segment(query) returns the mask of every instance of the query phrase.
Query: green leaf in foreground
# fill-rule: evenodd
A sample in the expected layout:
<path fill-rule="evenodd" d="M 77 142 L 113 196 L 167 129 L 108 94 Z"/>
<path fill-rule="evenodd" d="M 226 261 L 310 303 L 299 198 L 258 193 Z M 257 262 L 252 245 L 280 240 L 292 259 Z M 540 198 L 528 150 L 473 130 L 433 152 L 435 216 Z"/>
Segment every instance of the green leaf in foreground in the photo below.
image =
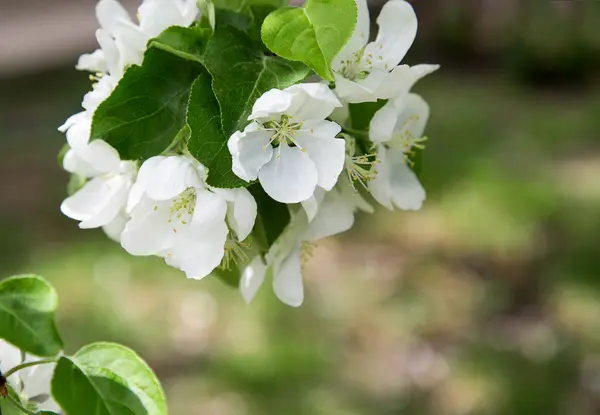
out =
<path fill-rule="evenodd" d="M 187 111 L 187 122 L 191 132 L 188 142 L 188 152 L 208 168 L 207 184 L 222 188 L 245 187 L 248 183 L 237 177 L 232 171 L 232 160 L 227 145 L 227 138 L 223 132 L 220 113 L 220 107 L 211 87 L 212 79 L 209 73 L 204 71 L 193 84 Z"/>
<path fill-rule="evenodd" d="M 357 8 L 354 0 L 308 0 L 303 8 L 291 7 L 280 8 L 272 13 L 264 20 L 261 33 L 263 42 L 272 52 L 289 60 L 304 62 L 323 78 L 332 81 L 334 81 L 330 63 L 351 37 L 357 21 Z"/>
<path fill-rule="evenodd" d="M 261 242 L 263 253 L 267 252 L 269 248 L 281 234 L 290 221 L 290 213 L 286 204 L 280 203 L 274 200 L 265 193 L 260 184 L 254 184 L 248 189 L 256 200 L 257 204 L 257 217 L 253 231 L 253 233 Z"/>
<path fill-rule="evenodd" d="M 249 36 L 234 27 L 217 27 L 209 41 L 203 58 L 204 64 L 213 77 L 213 90 L 220 106 L 223 130 L 227 139 L 234 131 L 243 129 L 248 123 L 247 118 L 255 101 L 265 92 L 273 88 L 283 89 L 301 81 L 310 73 L 310 69 L 301 63 L 287 61 L 275 56 L 268 56 L 256 51 L 253 42 Z"/>
<path fill-rule="evenodd" d="M 25 275 L 5 279 L 0 284 L 0 337 L 29 353 L 40 356 L 54 356 L 62 350 L 62 343 L 54 322 L 54 316 L 58 303 L 58 297 L 53 287 L 40 277 L 32 275 Z"/>
<path fill-rule="evenodd" d="M 143 360 L 131 350 L 120 345 L 108 343 L 96 343 L 83 348 L 71 357 L 60 357 L 52 381 L 52 394 L 61 407 L 70 415 L 167 415 L 167 408 L 164 393 L 155 375 Z"/>
<path fill-rule="evenodd" d="M 159 154 L 166 149 L 184 125 L 187 106 L 191 85 L 202 71 L 202 66 L 197 62 L 157 48 L 149 48 L 146 52 L 142 65 L 129 68 L 109 98 L 100 105 L 94 115 L 91 135 L 92 139 L 103 139 L 116 148 L 122 159 L 133 160 L 143 160 Z"/>

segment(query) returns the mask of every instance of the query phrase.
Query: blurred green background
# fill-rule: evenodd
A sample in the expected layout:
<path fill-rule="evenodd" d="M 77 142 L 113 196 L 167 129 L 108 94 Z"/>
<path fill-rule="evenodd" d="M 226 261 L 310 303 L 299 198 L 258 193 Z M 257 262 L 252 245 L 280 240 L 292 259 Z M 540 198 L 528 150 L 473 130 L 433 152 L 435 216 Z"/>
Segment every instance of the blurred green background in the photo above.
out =
<path fill-rule="evenodd" d="M 414 0 L 421 28 L 406 63 L 442 63 L 442 69 L 417 86 L 432 108 L 421 178 L 429 194 L 424 209 L 415 213 L 378 211 L 374 216 L 361 216 L 353 231 L 321 243 L 305 266 L 306 302 L 299 310 L 279 304 L 266 284 L 251 306 L 246 306 L 238 292 L 215 280 L 189 281 L 157 259 L 130 257 L 98 231 L 83 231 L 58 212 L 68 178 L 55 161 L 65 138 L 55 129 L 71 114 L 78 111 L 82 95 L 91 87 L 86 75 L 72 69 L 78 55 L 94 48 L 94 0 L 0 2 L 0 224 L 1 276 L 31 272 L 45 276 L 56 286 L 60 296 L 59 324 L 69 353 L 86 343 L 99 340 L 119 341 L 136 349 L 152 365 L 165 385 L 172 415 L 289 414 L 331 415 L 600 414 L 600 75 L 600 1 L 504 0 Z"/>

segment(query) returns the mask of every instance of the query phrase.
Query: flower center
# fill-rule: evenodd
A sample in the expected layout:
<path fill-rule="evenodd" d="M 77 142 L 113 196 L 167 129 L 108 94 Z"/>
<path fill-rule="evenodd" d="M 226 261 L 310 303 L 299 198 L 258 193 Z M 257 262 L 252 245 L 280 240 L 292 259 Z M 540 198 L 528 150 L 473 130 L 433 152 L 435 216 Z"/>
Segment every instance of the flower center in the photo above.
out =
<path fill-rule="evenodd" d="M 244 249 L 251 247 L 247 243 L 241 242 L 230 231 L 227 237 L 225 244 L 225 251 L 222 262 L 219 268 L 226 270 L 230 270 L 233 264 L 242 263 L 247 262 L 249 258 Z"/>
<path fill-rule="evenodd" d="M 407 164 L 412 165 L 414 164 L 410 158 L 415 155 L 414 149 L 422 150 L 426 149 L 424 143 L 427 139 L 427 137 L 415 137 L 411 130 L 412 126 L 419 121 L 420 117 L 416 115 L 411 115 L 404 123 L 399 134 L 393 137 L 388 143 L 387 147 L 401 151 L 404 155 L 404 159 Z"/>
<path fill-rule="evenodd" d="M 191 221 L 194 212 L 196 200 L 196 188 L 190 187 L 173 199 L 173 200 L 169 208 L 169 213 L 167 222 L 173 226 L 172 231 L 176 234 L 179 229 L 188 225 Z M 160 207 L 156 204 L 154 208 L 155 211 Z"/>
<path fill-rule="evenodd" d="M 356 192 L 357 190 L 355 184 L 356 181 L 366 189 L 367 189 L 367 183 L 375 178 L 377 174 L 376 170 L 372 168 L 378 161 L 376 153 L 372 153 L 356 156 L 356 139 L 348 136 L 346 139 L 346 149 L 345 164 L 344 166 L 352 187 Z"/>
<path fill-rule="evenodd" d="M 295 140 L 295 136 L 302 129 L 302 123 L 295 123 L 291 117 L 283 114 L 278 121 L 270 121 L 263 124 L 264 129 L 275 132 L 274 133 L 269 142 L 273 147 L 278 147 L 283 144 L 294 146 L 301 148 Z"/>
<path fill-rule="evenodd" d="M 369 75 L 373 68 L 372 59 L 370 54 L 365 57 L 364 55 L 365 47 L 362 48 L 353 53 L 352 57 L 344 61 L 343 61 L 340 73 L 343 77 L 352 81 L 356 81 L 364 79 Z"/>

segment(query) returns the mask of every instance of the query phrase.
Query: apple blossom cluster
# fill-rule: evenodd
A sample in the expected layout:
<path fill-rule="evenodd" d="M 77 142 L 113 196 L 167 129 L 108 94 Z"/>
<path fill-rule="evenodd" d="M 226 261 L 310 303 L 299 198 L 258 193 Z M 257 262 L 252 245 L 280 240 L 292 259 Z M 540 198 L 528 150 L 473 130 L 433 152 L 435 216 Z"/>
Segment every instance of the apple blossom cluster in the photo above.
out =
<path fill-rule="evenodd" d="M 62 212 L 85 228 L 101 228 L 132 255 L 163 257 L 166 263 L 183 271 L 190 278 L 199 279 L 214 274 L 238 286 L 245 300 L 250 302 L 266 278 L 271 279 L 276 296 L 287 305 L 299 306 L 303 301 L 302 267 L 315 241 L 351 229 L 357 211 L 374 212 L 374 201 L 389 209 L 419 210 L 426 194 L 413 169 L 416 153 L 422 149 L 429 108 L 424 99 L 410 91 L 417 80 L 438 69 L 437 65 L 408 66 L 402 62 L 417 33 L 417 18 L 410 4 L 404 0 L 388 0 L 377 19 L 378 33 L 371 42 L 369 13 L 366 0 L 308 0 L 302 9 L 271 0 L 143 0 L 135 22 L 116 0 L 100 0 L 95 9 L 100 26 L 96 33 L 99 49 L 80 58 L 76 69 L 92 72 L 92 90 L 84 96 L 81 113 L 71 116 L 59 130 L 66 133 L 67 142 L 61 165 L 71 174 L 70 195 L 61 205 Z"/>

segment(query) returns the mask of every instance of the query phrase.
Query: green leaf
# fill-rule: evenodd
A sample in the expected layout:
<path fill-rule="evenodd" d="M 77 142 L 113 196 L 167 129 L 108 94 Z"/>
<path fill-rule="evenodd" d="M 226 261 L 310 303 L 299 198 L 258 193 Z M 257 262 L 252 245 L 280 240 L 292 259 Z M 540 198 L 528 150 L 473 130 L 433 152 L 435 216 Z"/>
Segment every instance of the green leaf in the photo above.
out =
<path fill-rule="evenodd" d="M 330 81 L 334 81 L 331 65 L 332 60 L 345 45 L 352 35 L 357 19 L 357 8 L 354 0 L 307 0 L 305 7 L 301 8 L 291 7 L 280 8 L 272 13 L 264 20 L 261 33 L 263 42 L 272 52 L 289 60 L 304 62 L 323 78 Z"/>
<path fill-rule="evenodd" d="M 223 132 L 221 121 L 219 104 L 211 87 L 212 79 L 209 73 L 204 71 L 193 84 L 187 111 L 187 122 L 191 133 L 188 143 L 188 152 L 209 169 L 207 184 L 223 188 L 244 187 L 249 184 L 237 177 L 232 171 L 232 160 L 227 145 L 227 138 Z"/>
<path fill-rule="evenodd" d="M 26 352 L 40 356 L 54 356 L 62 350 L 63 345 L 54 322 L 54 316 L 58 302 L 58 297 L 53 287 L 42 278 L 34 275 L 25 275 L 8 278 L 0 282 L 0 337 L 6 340 Z"/>
<path fill-rule="evenodd" d="M 223 130 L 227 139 L 234 131 L 243 129 L 248 123 L 247 118 L 255 101 L 264 93 L 273 88 L 283 89 L 301 81 L 310 73 L 310 69 L 300 63 L 290 62 L 275 56 L 267 56 L 256 51 L 252 39 L 244 33 L 231 27 L 217 27 L 207 46 L 204 56 L 204 64 L 213 77 L 213 90 L 220 106 Z"/>
<path fill-rule="evenodd" d="M 167 415 L 167 407 L 164 393 L 155 375 L 147 365 L 135 352 L 121 345 L 108 343 L 96 343 L 84 347 L 72 357 L 60 357 L 52 381 L 52 395 L 68 415 Z"/>
<path fill-rule="evenodd" d="M 270 6 L 273 8 L 278 8 L 286 6 L 289 2 L 286 0 L 212 0 L 212 2 L 216 8 L 229 9 L 238 12 L 243 12 L 247 10 L 252 6 L 263 5 Z"/>
<path fill-rule="evenodd" d="M 146 51 L 142 66 L 133 66 L 129 68 L 109 98 L 100 105 L 94 114 L 91 137 L 95 139 L 103 139 L 117 149 L 122 159 L 143 160 L 159 154 L 167 148 L 185 124 L 186 111 L 191 85 L 202 71 L 202 66 L 195 60 L 183 58 L 175 52 L 180 50 L 167 51 L 163 48 L 152 47 Z M 192 42 L 182 41 L 182 46 L 196 45 Z M 173 36 L 179 41 L 181 38 Z"/>
<path fill-rule="evenodd" d="M 260 184 L 256 183 L 248 188 L 255 199 L 257 203 L 257 218 L 253 229 L 253 233 L 261 245 L 262 252 L 266 253 L 270 247 L 281 234 L 290 221 L 290 213 L 287 205 L 276 201 L 267 195 Z"/>
<path fill-rule="evenodd" d="M 87 178 L 83 176 L 76 174 L 71 174 L 71 175 L 67 184 L 67 194 L 70 196 L 74 194 L 84 186 L 87 182 Z"/>
<path fill-rule="evenodd" d="M 361 131 L 366 131 L 370 128 L 370 123 L 375 113 L 385 105 L 389 100 L 379 100 L 375 102 L 369 102 L 354 104 L 349 104 L 350 125 L 353 129 Z"/>
<path fill-rule="evenodd" d="M 163 31 L 160 35 L 149 42 L 149 46 L 163 50 L 184 59 L 202 63 L 201 57 L 204 53 L 208 41 L 213 30 L 199 27 L 193 27 L 189 28 L 177 26 L 173 26 Z"/>

